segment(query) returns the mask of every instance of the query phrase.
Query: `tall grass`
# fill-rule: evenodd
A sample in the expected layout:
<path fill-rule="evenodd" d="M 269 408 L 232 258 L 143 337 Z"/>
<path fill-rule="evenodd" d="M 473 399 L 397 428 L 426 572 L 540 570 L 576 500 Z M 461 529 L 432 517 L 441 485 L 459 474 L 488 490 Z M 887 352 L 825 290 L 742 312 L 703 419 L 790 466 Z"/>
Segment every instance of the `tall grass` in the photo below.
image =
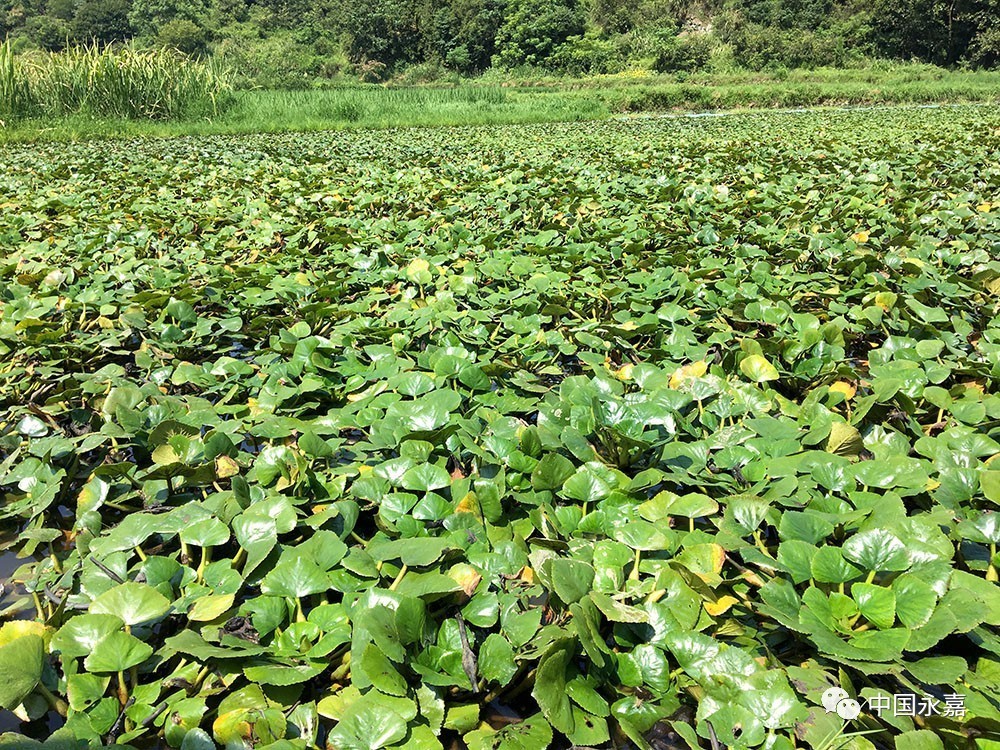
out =
<path fill-rule="evenodd" d="M 130 46 L 115 48 L 81 48 L 30 58 L 17 58 L 7 42 L 0 46 L 0 119 L 13 120 L 34 117 L 56 117 L 79 114 L 103 118 L 166 120 L 198 117 L 217 113 L 233 101 L 233 91 L 225 77 L 210 65 L 184 58 L 176 53 L 164 50 L 140 50 Z"/>
<path fill-rule="evenodd" d="M 31 109 L 31 95 L 30 88 L 10 45 L 10 43 L 0 43 L 0 120 L 4 121 L 14 119 L 23 115 Z"/>

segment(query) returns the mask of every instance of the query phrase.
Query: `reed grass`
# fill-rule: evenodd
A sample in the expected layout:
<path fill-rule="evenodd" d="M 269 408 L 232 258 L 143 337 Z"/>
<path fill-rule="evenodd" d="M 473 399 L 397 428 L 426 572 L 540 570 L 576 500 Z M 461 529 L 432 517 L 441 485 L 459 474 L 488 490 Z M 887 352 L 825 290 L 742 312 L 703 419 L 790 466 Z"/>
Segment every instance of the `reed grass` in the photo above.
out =
<path fill-rule="evenodd" d="M 191 60 L 168 50 L 141 50 L 131 46 L 112 48 L 88 47 L 24 58 L 16 56 L 7 42 L 0 45 L 0 119 L 11 121 L 30 118 L 46 118 L 76 115 L 129 120 L 176 120 L 217 114 L 234 101 L 234 94 L 225 76 L 211 65 Z"/>

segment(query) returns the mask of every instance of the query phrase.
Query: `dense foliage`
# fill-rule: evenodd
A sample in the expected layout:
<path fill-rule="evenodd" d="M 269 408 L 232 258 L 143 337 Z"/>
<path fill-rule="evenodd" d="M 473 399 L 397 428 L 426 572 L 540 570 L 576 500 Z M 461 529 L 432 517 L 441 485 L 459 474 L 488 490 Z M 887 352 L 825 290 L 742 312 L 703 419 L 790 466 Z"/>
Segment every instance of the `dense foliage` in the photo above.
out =
<path fill-rule="evenodd" d="M 141 43 L 179 49 L 193 55 L 214 54 L 254 83 L 269 87 L 301 87 L 348 74 L 375 81 L 405 74 L 410 81 L 481 72 L 491 67 L 578 75 L 615 72 L 638 66 L 670 71 L 741 66 L 755 69 L 851 65 L 874 58 L 917 60 L 942 65 L 994 66 L 1000 53 L 1000 4 L 995 0 L 876 0 L 867 4 L 854 0 L 557 0 L 309 0 L 0 0 L 0 37 L 18 38 L 20 46 L 58 50 L 70 45 L 138 39 Z"/>
<path fill-rule="evenodd" d="M 6 149 L 2 157 L 0 238 L 0 518 L 23 564 L 6 586 L 5 613 L 26 617 L 0 626 L 0 705 L 27 720 L 67 715 L 59 738 L 181 747 L 442 748 L 460 739 L 471 748 L 609 747 L 850 748 L 996 748 L 1000 739 L 1000 595 L 998 591 L 1000 383 L 1000 117 L 990 109 L 948 108 L 468 129 L 136 141 Z M 865 715 L 849 724 L 820 707 L 820 694 L 835 684 L 864 700 L 896 693 L 964 694 L 965 717 Z"/>

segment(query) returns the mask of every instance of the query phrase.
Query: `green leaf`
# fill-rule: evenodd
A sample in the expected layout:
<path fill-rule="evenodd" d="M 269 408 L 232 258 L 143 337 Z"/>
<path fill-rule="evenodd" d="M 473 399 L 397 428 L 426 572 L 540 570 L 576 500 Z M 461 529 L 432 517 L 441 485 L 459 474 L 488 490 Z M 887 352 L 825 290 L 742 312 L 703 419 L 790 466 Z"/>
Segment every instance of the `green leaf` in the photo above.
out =
<path fill-rule="evenodd" d="M 891 627 L 895 620 L 896 599 L 893 589 L 861 582 L 856 582 L 851 587 L 851 595 L 857 604 L 858 609 L 867 620 L 880 629 L 885 629 Z"/>
<path fill-rule="evenodd" d="M 578 601 L 589 593 L 594 581 L 595 572 L 592 566 L 584 562 L 576 560 L 563 558 L 558 558 L 551 561 L 550 574 L 555 592 L 564 603 L 570 604 Z"/>
<path fill-rule="evenodd" d="M 979 473 L 980 487 L 983 494 L 987 499 L 995 504 L 1000 505 L 1000 470 L 981 470 Z"/>
<path fill-rule="evenodd" d="M 118 616 L 107 614 L 80 614 L 68 620 L 53 636 L 50 646 L 52 651 L 60 653 L 64 660 L 86 656 L 92 652 L 98 643 L 110 634 L 122 630 L 124 623 Z"/>
<path fill-rule="evenodd" d="M 814 556 L 811 563 L 812 577 L 819 582 L 830 583 L 840 583 L 849 581 L 861 574 L 861 570 L 853 565 L 845 559 L 843 551 L 839 548 L 830 546 L 822 546 Z"/>
<path fill-rule="evenodd" d="M 330 581 L 326 573 L 312 561 L 301 557 L 295 557 L 281 563 L 271 570 L 261 581 L 261 593 L 277 596 L 297 598 L 327 591 L 330 587 Z"/>
<path fill-rule="evenodd" d="M 115 632 L 110 634 L 98 643 L 84 661 L 84 665 L 87 670 L 93 672 L 113 673 L 126 670 L 132 667 L 137 666 L 152 656 L 153 648 L 132 635 L 122 632 Z"/>
<path fill-rule="evenodd" d="M 407 735 L 407 720 L 399 713 L 394 703 L 375 692 L 369 692 L 349 706 L 336 726 L 328 734 L 327 745 L 342 750 L 378 750 L 400 741 Z"/>
<path fill-rule="evenodd" d="M 895 571 L 904 570 L 909 567 L 910 561 L 905 545 L 900 539 L 885 529 L 874 529 L 856 534 L 845 541 L 843 545 L 844 556 L 869 571 Z"/>
<path fill-rule="evenodd" d="M 517 672 L 513 649 L 507 640 L 502 636 L 496 633 L 492 633 L 486 637 L 480 649 L 478 659 L 479 671 L 485 679 L 502 687 L 507 685 Z"/>
<path fill-rule="evenodd" d="M 531 474 L 531 484 L 537 490 L 557 490 L 563 487 L 564 483 L 574 474 L 575 468 L 571 461 L 558 453 L 546 453 L 536 465 Z"/>
<path fill-rule="evenodd" d="M 425 492 L 444 488 L 450 485 L 451 479 L 446 469 L 434 464 L 424 463 L 411 468 L 404 473 L 401 480 L 402 487 L 409 490 Z"/>
<path fill-rule="evenodd" d="M 155 620 L 166 614 L 170 609 L 170 601 L 157 590 L 145 584 L 126 582 L 110 589 L 99 596 L 91 603 L 89 611 L 93 614 L 107 614 L 117 616 L 125 625 L 133 626 Z"/>
<path fill-rule="evenodd" d="M 368 644 L 364 651 L 359 664 L 374 687 L 384 693 L 396 696 L 404 696 L 407 692 L 407 682 L 399 673 L 394 665 L 381 651 L 375 644 Z"/>
<path fill-rule="evenodd" d="M 455 545 L 445 538 L 435 537 L 415 537 L 402 539 L 370 545 L 368 551 L 376 561 L 400 560 L 404 564 L 413 567 L 420 567 L 430 565 L 442 557 L 447 550 L 454 549 Z"/>
<path fill-rule="evenodd" d="M 207 517 L 182 528 L 180 532 L 180 539 L 186 543 L 200 547 L 210 547 L 225 544 L 229 539 L 230 535 L 228 527 L 217 518 L 213 517 Z"/>
<path fill-rule="evenodd" d="M 567 676 L 566 671 L 573 654 L 573 642 L 563 641 L 548 651 L 540 660 L 532 693 L 546 719 L 558 730 L 566 734 L 573 733 L 575 726 L 571 703 L 566 691 Z"/>
<path fill-rule="evenodd" d="M 934 732 L 930 730 L 919 730 L 915 731 L 905 732 L 895 737 L 895 746 L 896 750 L 944 750 L 944 745 L 940 737 Z"/>

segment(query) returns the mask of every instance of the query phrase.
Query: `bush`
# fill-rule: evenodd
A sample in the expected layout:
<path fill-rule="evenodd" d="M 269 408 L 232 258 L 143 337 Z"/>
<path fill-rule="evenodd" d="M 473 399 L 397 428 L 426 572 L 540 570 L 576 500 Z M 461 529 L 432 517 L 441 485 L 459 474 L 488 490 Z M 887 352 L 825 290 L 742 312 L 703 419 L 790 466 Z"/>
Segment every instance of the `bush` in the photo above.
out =
<path fill-rule="evenodd" d="M 447 53 L 445 60 L 447 67 L 462 73 L 471 73 L 474 69 L 474 62 L 471 54 L 467 46 L 463 44 L 453 49 Z"/>
<path fill-rule="evenodd" d="M 326 40 L 321 38 L 313 46 L 296 40 L 293 34 L 286 31 L 262 39 L 248 23 L 229 26 L 220 33 L 224 37 L 213 45 L 214 59 L 234 74 L 236 86 L 297 90 L 318 87 L 349 69 L 349 64 L 343 56 L 333 52 L 320 53 L 316 47 L 326 45 Z"/>
<path fill-rule="evenodd" d="M 710 59 L 713 46 L 711 37 L 708 33 L 699 32 L 676 35 L 667 33 L 659 37 L 655 44 L 652 67 L 655 72 L 689 72 L 701 70 L 706 67 Z"/>
<path fill-rule="evenodd" d="M 848 57 L 842 38 L 834 34 L 804 29 L 791 29 L 783 30 L 758 24 L 746 24 L 735 29 L 730 38 L 735 59 L 742 65 L 754 70 L 781 68 L 812 68 L 826 66 L 842 66 Z"/>
<path fill-rule="evenodd" d="M 156 39 L 158 46 L 168 49 L 174 49 L 188 55 L 200 55 L 206 52 L 208 40 L 208 33 L 202 28 L 187 19 L 172 19 L 159 28 Z"/>
<path fill-rule="evenodd" d="M 367 60 L 357 65 L 355 71 L 360 81 L 366 83 L 381 83 L 387 80 L 389 75 L 389 68 L 385 63 L 375 60 Z"/>
<path fill-rule="evenodd" d="M 559 47 L 549 59 L 549 66 L 571 75 L 591 75 L 611 73 L 619 71 L 623 61 L 614 42 L 601 39 L 592 34 L 580 37 L 572 37 Z"/>

